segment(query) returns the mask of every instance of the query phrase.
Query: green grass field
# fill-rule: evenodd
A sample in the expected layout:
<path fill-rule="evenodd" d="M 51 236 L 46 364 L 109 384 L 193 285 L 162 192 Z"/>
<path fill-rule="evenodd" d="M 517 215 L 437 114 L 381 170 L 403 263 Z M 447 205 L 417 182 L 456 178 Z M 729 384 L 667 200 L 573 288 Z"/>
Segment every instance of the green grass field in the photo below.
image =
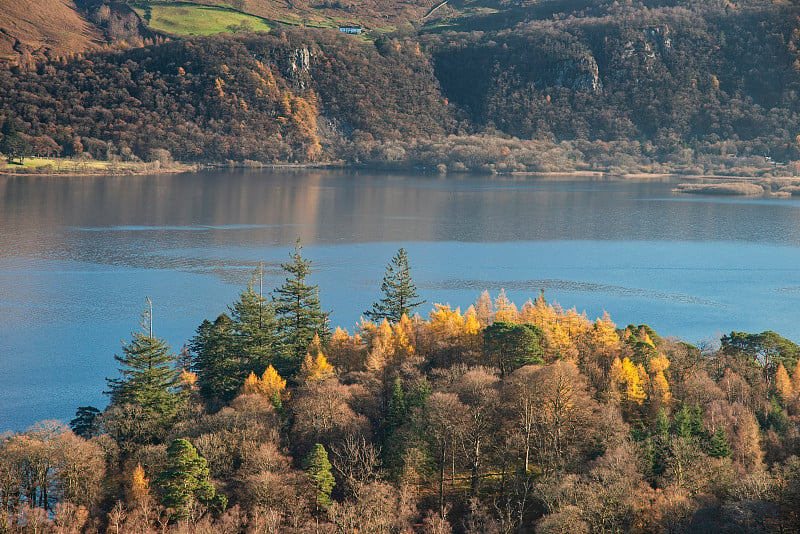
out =
<path fill-rule="evenodd" d="M 263 19 L 225 8 L 186 4 L 151 4 L 146 8 L 136 8 L 137 12 L 142 19 L 146 21 L 152 30 L 173 35 L 207 35 L 231 31 L 237 28 L 246 29 L 250 31 L 268 31 L 270 28 Z"/>

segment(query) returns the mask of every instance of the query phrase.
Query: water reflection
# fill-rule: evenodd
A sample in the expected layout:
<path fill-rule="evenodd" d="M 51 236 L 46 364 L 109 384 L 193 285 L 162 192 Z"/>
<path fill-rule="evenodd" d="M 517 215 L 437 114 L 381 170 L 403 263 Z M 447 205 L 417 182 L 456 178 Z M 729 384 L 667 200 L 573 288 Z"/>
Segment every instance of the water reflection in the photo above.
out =
<path fill-rule="evenodd" d="M 299 236 L 314 264 L 313 282 L 320 284 L 324 308 L 333 310 L 333 323 L 351 327 L 376 298 L 385 265 L 400 245 L 407 247 L 423 298 L 465 308 L 486 288 L 495 294 L 503 287 L 519 305 L 544 288 L 548 297 L 596 318 L 605 308 L 619 324 L 649 322 L 662 335 L 677 335 L 693 341 L 733 329 L 759 331 L 770 328 L 797 341 L 800 330 L 793 317 L 800 300 L 800 202 L 790 199 L 738 199 L 673 195 L 674 181 L 508 177 L 422 177 L 333 171 L 241 172 L 129 177 L 0 177 L 0 432 L 47 417 L 69 418 L 78 405 L 103 405 L 104 378 L 116 374 L 113 355 L 135 327 L 146 295 L 155 301 L 156 332 L 179 349 L 201 321 L 223 312 L 262 261 L 266 287 L 275 287 L 283 280 L 280 265 Z"/>

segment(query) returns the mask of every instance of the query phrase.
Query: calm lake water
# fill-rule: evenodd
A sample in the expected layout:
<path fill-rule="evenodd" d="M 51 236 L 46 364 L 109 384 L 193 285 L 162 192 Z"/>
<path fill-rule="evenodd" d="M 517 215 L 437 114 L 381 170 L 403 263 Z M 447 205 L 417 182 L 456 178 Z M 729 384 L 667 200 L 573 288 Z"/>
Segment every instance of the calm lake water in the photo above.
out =
<path fill-rule="evenodd" d="M 400 245 L 408 250 L 414 277 L 426 304 L 421 311 L 426 314 L 434 301 L 467 308 L 485 288 L 495 297 L 502 287 L 519 306 L 544 288 L 548 299 L 597 317 L 606 309 L 617 324 L 648 323 L 660 334 L 697 342 L 734 330 L 759 332 L 769 328 L 800 342 L 796 311 L 800 306 L 800 201 L 791 199 L 749 199 L 681 196 L 671 192 L 675 182 L 595 179 L 473 177 L 447 178 L 326 171 L 271 172 L 214 172 L 186 175 L 82 178 L 0 177 L 0 431 L 21 429 L 46 418 L 70 419 L 79 405 L 105 406 L 105 378 L 118 376 L 114 356 L 136 328 L 148 295 L 154 303 L 154 330 L 178 351 L 205 317 L 213 319 L 233 301 L 261 260 L 265 267 L 265 288 L 281 284 L 280 263 L 286 261 L 296 239 L 301 237 L 326 309 L 332 310 L 332 323 L 350 329 L 376 298 L 385 266 Z"/>

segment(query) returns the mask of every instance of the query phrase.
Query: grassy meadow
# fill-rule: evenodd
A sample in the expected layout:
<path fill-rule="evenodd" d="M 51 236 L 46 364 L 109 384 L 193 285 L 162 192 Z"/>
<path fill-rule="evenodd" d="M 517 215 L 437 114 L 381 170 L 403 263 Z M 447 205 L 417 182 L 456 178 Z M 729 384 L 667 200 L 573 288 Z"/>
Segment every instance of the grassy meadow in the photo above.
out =
<path fill-rule="evenodd" d="M 263 19 L 227 8 L 210 6 L 179 3 L 153 3 L 144 8 L 136 8 L 137 12 L 142 19 L 146 21 L 152 30 L 178 36 L 195 35 L 208 35 L 225 32 L 229 32 L 233 29 L 240 28 L 250 31 L 269 31 L 270 27 Z"/>

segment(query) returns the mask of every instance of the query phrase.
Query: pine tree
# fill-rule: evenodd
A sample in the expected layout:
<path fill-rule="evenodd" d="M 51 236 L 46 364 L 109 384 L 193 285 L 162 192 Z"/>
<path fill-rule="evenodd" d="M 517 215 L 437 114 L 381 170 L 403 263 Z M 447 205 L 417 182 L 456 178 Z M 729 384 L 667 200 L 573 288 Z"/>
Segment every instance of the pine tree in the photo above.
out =
<path fill-rule="evenodd" d="M 317 507 L 321 506 L 325 507 L 331 503 L 330 495 L 335 484 L 335 480 L 332 473 L 332 467 L 329 461 L 327 452 L 322 444 L 316 443 L 302 463 L 302 467 L 308 474 L 312 480 L 316 490 L 315 502 Z"/>
<path fill-rule="evenodd" d="M 274 360 L 278 345 L 277 328 L 273 304 L 263 297 L 260 290 L 256 291 L 255 285 L 258 280 L 255 276 L 240 294 L 239 299 L 228 307 L 230 315 L 222 314 L 212 323 L 206 319 L 198 328 L 196 336 L 190 341 L 190 347 L 195 356 L 192 369 L 197 375 L 197 382 L 201 396 L 208 401 L 218 399 L 226 402 L 231 400 L 238 392 L 243 382 L 250 373 L 261 374 Z"/>
<path fill-rule="evenodd" d="M 405 395 L 402 386 L 401 378 L 397 377 L 394 382 L 394 388 L 389 403 L 389 410 L 386 424 L 387 428 L 387 436 L 391 435 L 392 431 L 403 424 L 406 418 L 407 409 Z"/>
<path fill-rule="evenodd" d="M 278 342 L 277 335 L 277 325 L 273 305 L 263 296 L 259 285 L 259 292 L 254 289 L 256 280 L 254 278 L 240 295 L 238 300 L 229 307 L 234 327 L 233 348 L 235 352 L 241 359 L 239 377 L 245 377 L 250 370 L 260 374 L 273 362 Z"/>
<path fill-rule="evenodd" d="M 100 434 L 100 430 L 97 417 L 101 413 L 98 409 L 92 406 L 84 406 L 77 409 L 75 418 L 70 421 L 69 425 L 73 433 L 86 439 L 89 439 Z"/>
<path fill-rule="evenodd" d="M 116 379 L 106 379 L 110 390 L 106 392 L 111 398 L 111 405 L 131 404 L 142 408 L 150 417 L 161 423 L 166 422 L 176 414 L 179 400 L 177 393 L 178 378 L 174 366 L 175 358 L 165 341 L 154 337 L 152 331 L 151 312 L 145 311 L 141 319 L 142 331 L 133 333 L 131 342 L 123 345 L 122 355 L 115 355 L 115 359 L 121 364 L 120 372 L 123 377 Z"/>
<path fill-rule="evenodd" d="M 163 492 L 162 504 L 166 507 L 174 510 L 174 519 L 184 519 L 189 517 L 196 502 L 209 503 L 213 500 L 216 494 L 216 490 L 209 480 L 209 471 L 206 459 L 200 456 L 194 446 L 185 439 L 175 439 L 167 449 L 167 467 L 159 477 L 158 482 Z"/>
<path fill-rule="evenodd" d="M 331 336 L 328 320 L 328 313 L 321 311 L 318 286 L 307 284 L 306 279 L 310 273 L 311 261 L 303 258 L 301 254 L 302 247 L 298 239 L 294 254 L 290 254 L 291 262 L 281 266 L 288 275 L 283 285 L 275 290 L 275 311 L 278 316 L 277 327 L 282 349 L 283 360 L 279 368 L 284 377 L 296 374 L 313 338 L 318 335 L 323 342 L 327 341 Z"/>
<path fill-rule="evenodd" d="M 417 307 L 423 304 L 426 300 L 419 300 L 417 289 L 412 280 L 407 255 L 405 249 L 401 247 L 387 266 L 381 286 L 381 290 L 384 296 L 379 301 L 374 303 L 370 311 L 365 312 L 366 317 L 377 322 L 386 319 L 392 323 L 398 322 L 403 315 L 410 316 Z"/>
<path fill-rule="evenodd" d="M 732 450 L 728 441 L 727 433 L 724 428 L 719 426 L 712 436 L 711 439 L 708 455 L 714 458 L 726 458 L 731 456 Z"/>
<path fill-rule="evenodd" d="M 190 341 L 190 347 L 195 356 L 193 362 L 192 369 L 197 375 L 197 383 L 200 394 L 207 402 L 216 399 L 228 401 L 234 397 L 241 384 L 240 378 L 242 363 L 234 346 L 234 324 L 228 315 L 223 313 L 212 323 L 206 319 L 198 328 L 196 336 Z"/>

